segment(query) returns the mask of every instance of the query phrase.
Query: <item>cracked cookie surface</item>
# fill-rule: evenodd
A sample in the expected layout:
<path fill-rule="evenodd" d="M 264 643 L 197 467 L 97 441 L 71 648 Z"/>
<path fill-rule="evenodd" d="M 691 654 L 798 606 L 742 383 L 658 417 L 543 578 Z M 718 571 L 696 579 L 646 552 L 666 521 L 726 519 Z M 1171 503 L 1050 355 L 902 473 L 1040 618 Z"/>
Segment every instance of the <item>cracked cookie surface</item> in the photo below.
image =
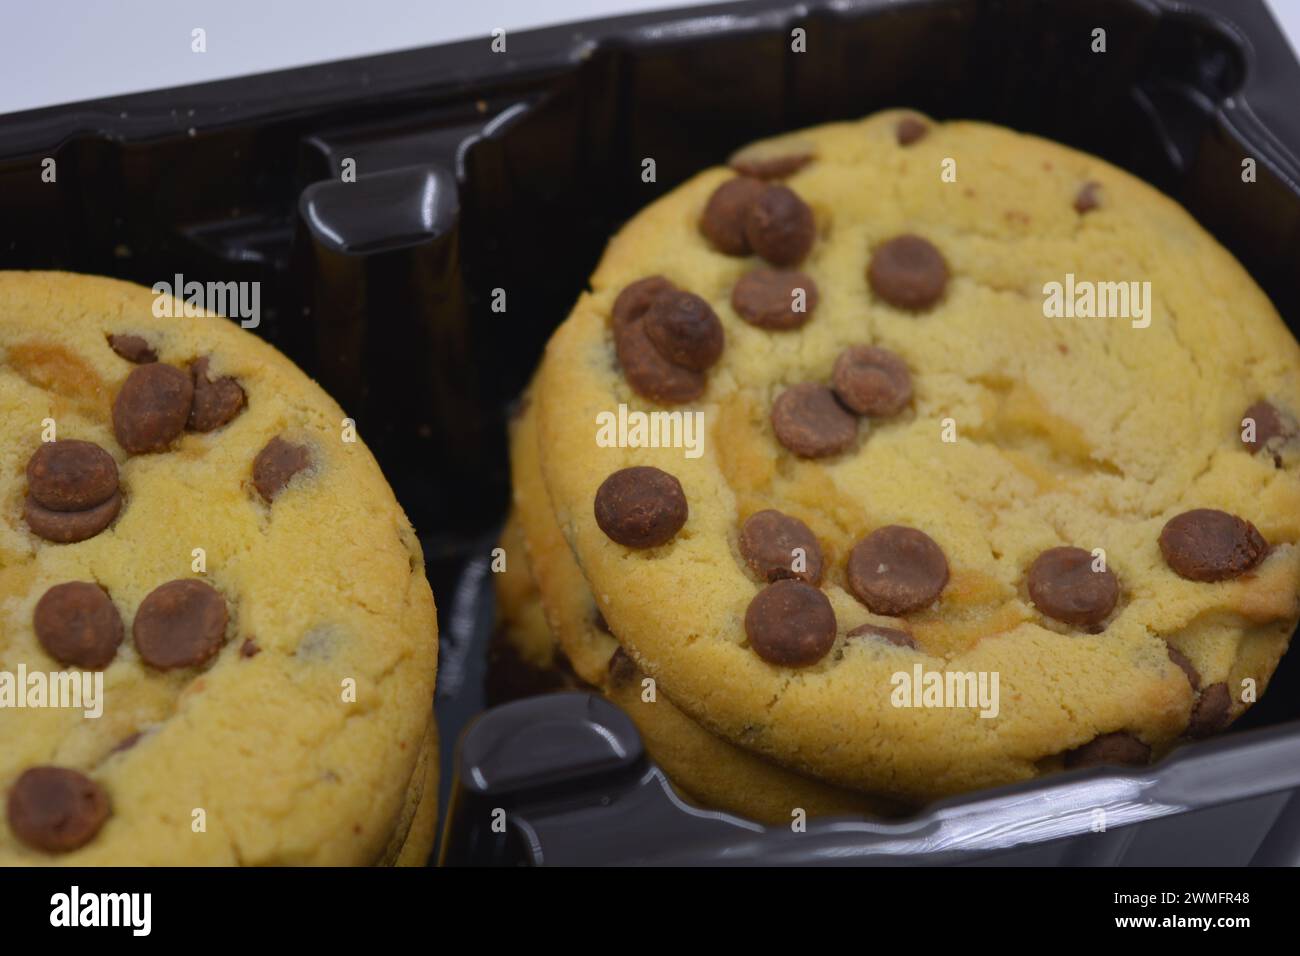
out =
<path fill-rule="evenodd" d="M 813 211 L 815 240 L 797 266 L 816 298 L 801 324 L 757 325 L 734 308 L 733 288 L 765 263 L 740 247 L 719 247 L 699 227 L 711 198 L 736 172 L 708 169 L 644 210 L 615 237 L 574 311 L 553 337 L 535 394 L 543 472 L 557 518 L 613 631 L 636 662 L 687 714 L 714 732 L 805 773 L 914 801 L 1024 779 L 1082 761 L 1081 747 L 1116 733 L 1136 744 L 1091 748 L 1106 761 L 1161 755 L 1182 738 L 1222 729 L 1263 692 L 1296 624 L 1300 558 L 1300 455 L 1289 433 L 1261 421 L 1259 438 L 1243 435 L 1243 414 L 1263 401 L 1291 420 L 1300 408 L 1300 348 L 1248 274 L 1178 204 L 1096 157 L 979 122 L 936 123 L 896 111 L 791 134 L 765 145 L 768 156 L 796 138 L 806 159 L 783 182 Z M 626 287 L 652 276 L 703 299 L 722 322 L 726 344 L 697 397 L 659 406 L 625 378 L 615 346 L 616 300 Z M 595 493 L 614 472 L 656 467 L 681 484 L 688 517 L 671 538 L 633 548 L 606 535 L 592 511 Z M 739 550 L 740 531 L 751 516 L 770 508 L 802 523 L 816 536 L 825 568 L 819 586 L 834 616 L 834 640 L 824 643 L 825 609 L 787 581 L 760 581 Z M 861 345 L 886 350 L 907 366 L 912 394 L 887 416 L 857 415 L 853 430 L 827 396 L 841 354 Z M 625 404 L 632 410 L 704 413 L 704 454 L 691 459 L 679 448 L 606 448 L 594 442 L 596 416 Z M 1151 282 L 1150 325 L 1137 328 L 1129 318 L 1046 318 L 1043 287 L 1070 274 L 1085 282 Z M 894 674 L 922 671 L 999 675 L 1000 713 L 987 719 L 968 707 L 893 707 Z M 1162 528 L 1199 509 L 1219 510 L 1258 530 L 1263 541 L 1213 542 L 1214 527 L 1179 539 L 1200 550 L 1188 558 L 1161 551 Z M 747 612 L 766 588 L 781 591 L 758 606 L 775 619 L 805 621 L 794 635 L 763 626 L 763 642 L 819 635 L 794 667 L 760 658 L 746 629 Z M 1041 608 L 1028 594 L 1034 561 L 1055 547 L 1101 554 L 1115 584 L 1080 602 L 1078 565 L 1039 565 Z M 1192 580 L 1174 571 L 1220 553 L 1225 576 Z M 912 644 L 852 635 L 868 624 L 901 632 Z M 777 399 L 805 385 L 811 400 L 793 411 Z M 649 485 L 627 500 L 663 509 Z M 944 159 L 956 160 L 956 182 L 941 180 Z M 741 196 L 727 212 L 745 217 Z"/>
<path fill-rule="evenodd" d="M 343 411 L 279 352 L 223 317 L 155 319 L 151 290 L 111 279 L 35 272 L 0 274 L 0 424 L 6 437 L 0 479 L 0 672 L 103 674 L 103 716 L 88 720 L 79 709 L 0 708 L 0 792 L 8 801 L 25 770 L 48 765 L 75 771 L 105 794 L 109 813 L 87 841 L 55 855 L 32 846 L 44 822 L 28 813 L 0 824 L 0 864 L 363 864 L 401 856 L 393 841 L 405 837 L 406 858 L 427 856 L 433 813 L 431 700 L 436 664 L 436 621 L 419 542 L 367 448 L 341 439 Z M 24 499 L 34 491 L 50 506 L 80 507 L 102 496 L 109 484 L 100 468 L 89 499 L 81 486 L 37 470 L 37 488 L 29 488 L 28 462 L 42 445 L 45 419 L 54 419 L 58 439 L 92 442 L 115 460 L 121 505 L 113 519 L 89 537 L 66 544 L 40 535 L 24 515 Z M 131 454 L 116 440 L 114 403 L 129 375 L 156 362 L 201 379 L 193 417 L 168 404 L 165 434 Z M 33 617 L 43 594 L 66 582 L 87 582 L 97 632 L 89 649 L 68 616 L 83 604 L 65 599 L 53 605 L 53 623 L 38 637 Z M 278 469 L 272 501 L 255 483 L 254 462 L 276 439 L 310 451 L 309 466 Z M 146 394 L 118 405 L 118 422 L 133 436 L 150 427 L 157 400 Z M 47 648 L 94 666 L 99 672 L 59 663 Z M 355 681 L 355 704 L 343 701 L 345 680 Z M 195 832 L 193 813 L 202 809 L 207 830 Z M 136 617 L 154 593 L 147 621 Z M 103 614 L 101 592 L 117 614 Z M 200 547 L 206 571 L 194 570 Z"/>

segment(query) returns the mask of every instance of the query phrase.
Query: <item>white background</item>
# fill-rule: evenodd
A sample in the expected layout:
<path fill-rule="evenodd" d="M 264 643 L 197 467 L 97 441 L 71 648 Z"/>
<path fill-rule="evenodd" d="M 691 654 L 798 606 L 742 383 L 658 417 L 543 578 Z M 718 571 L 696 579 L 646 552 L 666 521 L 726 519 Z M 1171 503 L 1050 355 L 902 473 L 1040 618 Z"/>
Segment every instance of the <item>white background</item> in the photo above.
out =
<path fill-rule="evenodd" d="M 171 86 L 488 35 L 495 26 L 515 30 L 594 17 L 693 5 L 687 0 L 0 0 L 0 113 L 123 93 Z M 1296 47 L 1300 50 L 1300 0 L 1267 0 Z M 196 55 L 190 51 L 190 33 L 195 26 L 206 29 L 208 52 Z"/>

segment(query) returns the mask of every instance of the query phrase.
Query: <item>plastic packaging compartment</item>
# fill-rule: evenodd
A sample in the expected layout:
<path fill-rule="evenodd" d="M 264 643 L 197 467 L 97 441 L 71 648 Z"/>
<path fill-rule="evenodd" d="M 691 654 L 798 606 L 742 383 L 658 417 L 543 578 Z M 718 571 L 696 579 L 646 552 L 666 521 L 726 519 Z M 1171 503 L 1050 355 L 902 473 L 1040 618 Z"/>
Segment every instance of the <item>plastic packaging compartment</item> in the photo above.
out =
<path fill-rule="evenodd" d="M 564 318 L 610 235 L 634 211 L 749 140 L 783 130 L 906 104 L 936 116 L 984 119 L 1051 137 L 1110 159 L 1177 198 L 1241 259 L 1295 330 L 1300 320 L 1300 68 L 1260 0 L 813 0 L 800 4 L 759 0 L 509 34 L 506 53 L 492 53 L 488 39 L 0 117 L 0 267 L 70 269 L 136 280 L 261 281 L 263 334 L 321 382 L 354 417 L 422 535 L 443 626 L 438 708 L 445 748 L 481 706 L 483 651 L 493 618 L 486 559 L 508 502 L 504 420 L 553 327 Z M 1293 652 L 1263 699 L 1226 737 L 1192 746 L 1142 772 L 1084 771 L 948 801 L 904 822 L 814 821 L 799 835 L 685 807 L 643 756 L 631 726 L 603 701 L 582 694 L 535 698 L 489 712 L 465 737 L 442 855 L 447 862 L 987 862 L 1296 863 L 1300 858 L 1300 663 Z M 485 817 L 497 805 L 511 808 L 509 834 L 492 834 Z M 1240 181 L 1242 158 L 1257 160 L 1258 182 Z M 1107 30 L 1107 53 L 1090 52 L 1091 30 Z M 808 53 L 791 52 L 791 29 L 805 29 Z M 339 182 L 342 160 L 356 160 L 357 182 Z M 656 159 L 657 182 L 641 181 L 642 158 Z M 44 159 L 57 160 L 57 182 L 41 181 Z M 491 310 L 495 289 L 506 291 L 506 312 Z M 1097 809 L 1106 811 L 1107 831 L 1094 833 Z"/>

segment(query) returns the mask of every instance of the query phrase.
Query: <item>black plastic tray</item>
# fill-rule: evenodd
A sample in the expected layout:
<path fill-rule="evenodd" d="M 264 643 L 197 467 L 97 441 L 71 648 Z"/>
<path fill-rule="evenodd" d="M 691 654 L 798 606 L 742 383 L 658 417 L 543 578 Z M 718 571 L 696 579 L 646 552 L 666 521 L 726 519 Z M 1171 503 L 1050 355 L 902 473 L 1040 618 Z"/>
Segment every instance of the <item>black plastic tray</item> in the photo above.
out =
<path fill-rule="evenodd" d="M 505 54 L 481 40 L 0 117 L 0 268 L 65 268 L 152 283 L 181 272 L 187 280 L 262 282 L 262 334 L 318 379 L 354 417 L 421 533 L 441 614 L 442 656 L 437 703 L 449 771 L 452 745 L 481 704 L 483 651 L 493 621 L 486 559 L 508 502 L 504 419 L 552 330 L 575 300 L 610 234 L 635 210 L 748 141 L 774 132 L 907 104 L 941 118 L 979 118 L 1042 134 L 1108 158 L 1174 196 L 1240 258 L 1295 330 L 1300 318 L 1300 67 L 1260 0 L 756 0 L 509 34 Z M 901 824 L 815 822 L 797 836 L 681 805 L 643 757 L 574 774 L 566 757 L 483 787 L 465 777 L 504 727 L 548 726 L 572 757 L 597 725 L 629 755 L 636 735 L 598 700 L 563 695 L 523 702 L 484 718 L 465 741 L 443 856 L 454 862 L 946 862 L 956 858 L 1081 862 L 1300 862 L 1300 666 L 1292 654 L 1261 701 L 1226 738 L 1193 746 L 1142 773 L 1083 772 L 947 802 Z M 485 827 L 484 811 L 508 798 L 513 828 L 502 840 Z M 1083 808 L 1108 810 L 1109 830 L 1094 834 Z M 1258 182 L 1241 183 L 1242 158 L 1257 160 Z M 805 29 L 808 54 L 791 52 L 790 30 Z M 41 161 L 57 159 L 57 183 L 41 183 Z M 340 163 L 356 160 L 357 183 L 339 183 Z M 657 182 L 641 181 L 641 159 L 656 158 Z M 1090 52 L 1095 27 L 1107 30 L 1107 53 Z M 491 311 L 494 289 L 506 290 L 507 312 Z"/>

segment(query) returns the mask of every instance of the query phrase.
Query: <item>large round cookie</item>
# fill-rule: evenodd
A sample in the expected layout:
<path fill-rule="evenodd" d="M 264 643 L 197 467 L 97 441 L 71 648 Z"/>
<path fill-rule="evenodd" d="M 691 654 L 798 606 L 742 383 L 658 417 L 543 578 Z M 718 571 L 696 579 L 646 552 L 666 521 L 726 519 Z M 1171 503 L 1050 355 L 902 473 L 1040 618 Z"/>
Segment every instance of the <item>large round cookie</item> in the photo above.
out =
<path fill-rule="evenodd" d="M 0 787 L 6 810 L 0 829 L 0 864 L 365 864 L 402 858 L 397 839 L 418 857 L 429 841 L 431 700 L 436 664 L 436 619 L 418 541 L 365 445 L 349 438 L 337 405 L 272 347 L 220 317 L 155 319 L 152 292 L 125 282 L 55 273 L 4 273 L 0 275 L 0 427 L 5 437 L 0 477 L 0 671 L 103 675 L 103 716 L 88 719 L 80 709 L 0 708 Z M 113 463 L 120 502 L 111 521 L 94 533 L 96 500 L 112 489 Z M 59 458 L 74 441 L 95 443 L 102 451 Z M 69 582 L 83 582 L 83 591 L 47 598 L 49 590 Z M 44 445 L 49 419 L 58 433 L 54 452 Z M 158 451 L 129 453 L 122 441 L 136 448 L 159 441 Z M 197 382 L 194 395 L 172 385 Z"/>
<path fill-rule="evenodd" d="M 910 114 L 887 113 L 797 133 L 740 157 L 750 173 L 787 175 L 785 190 L 734 180 L 733 170 L 709 169 L 644 210 L 615 237 L 585 293 L 551 342 L 536 399 L 543 472 L 557 517 L 615 634 L 679 707 L 715 732 L 794 767 L 848 785 L 919 799 L 1023 779 L 1069 764 L 1146 761 L 1184 737 L 1221 730 L 1262 692 L 1296 625 L 1300 488 L 1293 434 L 1300 401 L 1300 349 L 1247 273 L 1175 203 L 1105 162 L 1043 140 L 979 123 L 933 123 Z M 625 403 L 629 410 L 702 412 L 704 453 L 688 458 L 681 448 L 607 447 L 597 442 L 599 421 Z M 1046 291 L 1073 278 L 1089 282 L 1150 282 L 1151 311 L 1110 318 L 1046 317 Z M 953 675 L 999 680 L 997 716 L 984 717 L 950 693 L 927 700 L 906 688 Z M 768 581 L 773 550 L 813 537 L 824 561 L 819 582 Z M 771 508 L 807 527 L 766 516 L 744 540 L 745 522 Z"/>
<path fill-rule="evenodd" d="M 800 810 L 806 816 L 853 815 L 893 815 L 899 812 L 892 802 L 845 790 L 781 768 L 718 737 L 691 720 L 656 688 L 649 694 L 634 661 L 621 648 L 598 613 L 590 591 L 552 515 L 539 467 L 534 411 L 530 402 L 511 426 L 510 445 L 514 508 L 510 524 L 517 520 L 526 545 L 526 555 L 512 555 L 513 573 L 530 573 L 537 586 L 533 594 L 544 610 L 549 639 L 557 642 L 579 678 L 618 704 L 634 721 L 650 754 L 678 788 L 700 804 L 776 825 L 789 825 Z M 520 622 L 537 620 L 509 601 L 498 605 L 508 620 Z M 521 644 L 534 645 L 538 635 L 515 638 Z"/>

